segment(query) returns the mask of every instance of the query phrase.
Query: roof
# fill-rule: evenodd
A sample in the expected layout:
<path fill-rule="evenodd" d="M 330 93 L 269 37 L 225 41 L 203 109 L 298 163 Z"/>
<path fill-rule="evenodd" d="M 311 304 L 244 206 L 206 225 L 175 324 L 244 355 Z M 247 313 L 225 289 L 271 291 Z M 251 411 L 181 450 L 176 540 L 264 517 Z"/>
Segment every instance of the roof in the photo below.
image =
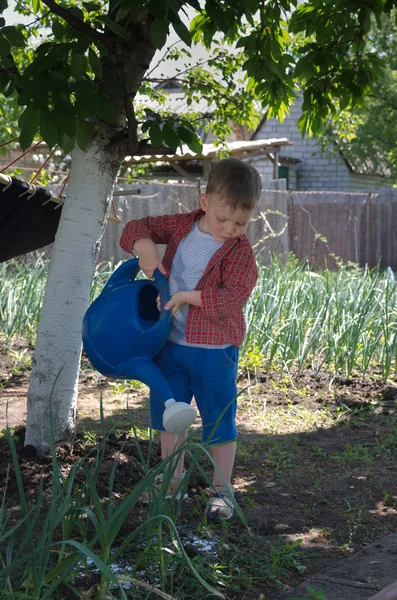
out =
<path fill-rule="evenodd" d="M 354 144 L 344 139 L 338 139 L 335 134 L 335 144 L 340 154 L 351 172 L 363 176 L 375 176 L 382 177 L 387 179 L 392 178 L 392 172 L 390 165 L 384 150 L 378 147 L 371 157 L 365 153 L 365 149 L 355 148 Z"/>
<path fill-rule="evenodd" d="M 209 158 L 218 156 L 221 149 L 213 144 L 203 144 L 202 153 L 195 153 L 189 149 L 187 145 L 182 145 L 182 151 L 179 147 L 174 154 L 164 154 L 136 156 L 126 157 L 126 161 L 133 163 L 166 162 L 170 162 L 191 160 Z M 227 143 L 227 150 L 231 156 L 239 155 L 243 155 L 247 153 L 259 152 L 267 153 L 278 150 L 281 147 L 294 144 L 286 138 L 270 138 L 268 139 L 263 139 L 247 141 L 236 141 Z"/>

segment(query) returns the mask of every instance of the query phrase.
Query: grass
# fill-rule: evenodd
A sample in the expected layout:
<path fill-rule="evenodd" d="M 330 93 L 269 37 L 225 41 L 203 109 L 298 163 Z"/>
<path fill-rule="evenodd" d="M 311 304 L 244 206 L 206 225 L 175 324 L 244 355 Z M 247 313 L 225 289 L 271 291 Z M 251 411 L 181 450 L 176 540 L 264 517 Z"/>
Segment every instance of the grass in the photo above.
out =
<path fill-rule="evenodd" d="M 381 377 L 385 381 L 395 376 L 397 367 L 397 285 L 378 269 L 370 270 L 343 266 L 336 272 L 325 270 L 321 273 L 315 273 L 292 257 L 285 266 L 275 259 L 270 266 L 260 266 L 257 285 L 246 307 L 247 335 L 241 353 L 241 366 L 253 374 L 264 363 L 266 367 L 284 369 L 288 374 L 294 366 L 300 371 L 310 366 L 317 373 L 324 369 L 336 375 L 341 374 L 348 377 L 355 373 L 365 375 L 375 365 L 379 367 Z M 0 332 L 7 338 L 22 336 L 34 342 L 37 332 L 47 273 L 47 265 L 40 257 L 34 264 L 12 260 L 0 265 Z M 91 292 L 91 300 L 96 297 L 113 271 L 111 263 L 103 263 L 97 267 Z"/>
<path fill-rule="evenodd" d="M 98 489 L 98 478 L 103 466 L 107 440 L 113 431 L 102 432 L 103 438 L 97 445 L 96 452 L 77 461 L 65 475 L 56 459 L 55 444 L 51 446 L 52 460 L 52 481 L 50 499 L 45 500 L 43 483 L 39 485 L 36 498 L 29 500 L 25 492 L 14 439 L 8 429 L 7 434 L 11 452 L 18 499 L 11 502 L 8 492 L 4 493 L 0 508 L 0 589 L 2 598 L 24 600 L 48 600 L 55 596 L 62 598 L 68 589 L 78 598 L 89 597 L 80 591 L 76 582 L 84 571 L 94 577 L 95 597 L 101 600 L 113 598 L 127 598 L 123 584 L 129 583 L 140 589 L 157 595 L 170 598 L 162 589 L 172 587 L 168 577 L 177 570 L 184 569 L 186 585 L 179 583 L 178 598 L 189 598 L 196 588 L 215 597 L 225 597 L 213 585 L 217 586 L 221 577 L 216 575 L 216 570 L 191 560 L 184 549 L 175 522 L 181 502 L 165 501 L 164 496 L 173 473 L 173 462 L 181 450 L 153 467 L 143 455 L 138 436 L 136 440 L 139 451 L 143 476 L 139 483 L 117 504 L 113 497 L 116 464 L 109 475 L 107 502 L 101 501 Z M 154 495 L 145 521 L 135 523 L 131 530 L 120 538 L 119 534 L 129 515 L 135 508 L 143 491 L 153 486 L 154 479 L 160 471 L 165 475 L 162 489 Z M 206 448 L 188 440 L 184 449 L 192 457 L 185 481 L 186 487 L 191 472 L 196 468 L 198 459 L 202 453 L 208 453 Z M 153 582 L 141 581 L 140 576 L 150 564 Z M 117 575 L 120 560 L 129 566 L 127 574 Z"/>
<path fill-rule="evenodd" d="M 397 286 L 378 269 L 371 270 L 343 266 L 336 272 L 326 270 L 321 273 L 315 273 L 292 258 L 285 266 L 275 260 L 270 266 L 260 268 L 258 282 L 247 306 L 246 313 L 248 326 L 246 339 L 243 350 L 252 364 L 256 364 L 258 353 L 262 354 L 268 367 L 280 367 L 288 372 L 295 365 L 300 371 L 309 366 L 318 373 L 323 369 L 349 376 L 356 370 L 365 375 L 374 364 L 380 366 L 382 376 L 385 381 L 396 373 L 397 359 Z"/>
<path fill-rule="evenodd" d="M 367 470 L 375 471 L 378 464 L 392 465 L 397 447 L 396 417 L 389 416 L 389 427 L 368 444 L 364 437 L 335 449 L 320 442 L 308 447 L 296 444 L 297 435 L 338 424 L 340 431 L 356 428 L 368 431 L 383 400 L 355 408 L 337 402 L 318 405 L 315 410 L 305 401 L 314 395 L 310 387 L 300 385 L 296 375 L 309 369 L 316 375 L 329 372 L 335 382 L 338 377 L 377 377 L 384 382 L 396 375 L 397 353 L 397 287 L 382 272 L 343 267 L 337 272 L 314 273 L 292 259 L 284 267 L 275 260 L 270 267 L 260 267 L 258 283 L 246 309 L 248 331 L 239 366 L 250 376 L 251 388 L 241 395 L 241 412 L 266 436 L 238 443 L 239 463 L 257 475 L 263 470 L 285 489 L 302 475 L 312 480 L 299 508 L 303 517 L 311 515 L 313 508 L 323 496 L 331 478 L 345 488 L 338 510 L 345 520 L 345 537 L 337 540 L 338 547 L 346 551 L 363 539 L 368 542 L 373 534 L 366 536 L 367 519 L 372 518 L 360 496 L 349 492 L 349 478 Z M 13 503 L 0 506 L 0 591 L 5 599 L 32 600 L 59 596 L 58 588 L 76 591 L 82 569 L 94 583 L 93 598 L 121 598 L 131 585 L 134 598 L 152 598 L 163 592 L 164 598 L 199 599 L 218 592 L 233 596 L 257 585 L 280 585 L 305 570 L 307 555 L 302 555 L 299 541 L 277 538 L 268 542 L 262 535 L 259 548 L 253 536 L 244 536 L 244 551 L 228 551 L 228 524 L 218 533 L 216 551 L 185 556 L 175 521 L 175 512 L 172 506 L 156 505 L 141 524 L 135 523 L 130 535 L 119 537 L 122 523 L 135 508 L 137 486 L 122 501 L 120 507 L 99 499 L 97 487 L 97 467 L 103 459 L 102 441 L 87 429 L 85 436 L 93 444 L 98 444 L 93 466 L 83 457 L 68 474 L 61 473 L 54 456 L 52 500 L 49 507 L 39 502 L 33 505 L 24 496 L 23 486 L 18 488 L 19 497 Z M 39 260 L 28 266 L 13 260 L 0 266 L 0 332 L 7 340 L 19 336 L 35 341 L 46 277 L 46 264 Z M 266 367 L 280 374 L 268 385 L 268 395 L 287 398 L 282 406 L 266 405 L 266 398 L 255 392 Z M 241 503 L 245 510 L 255 510 L 272 493 L 271 489 L 259 492 L 248 489 Z M 26 350 L 11 349 L 15 376 L 31 368 Z M 91 297 L 96 296 L 112 272 L 112 265 L 100 265 L 95 276 Z M 133 394 L 141 388 L 137 382 L 120 381 L 111 386 L 113 395 Z M 386 505 L 395 506 L 395 496 L 379 481 L 379 493 Z M 142 456 L 145 486 L 154 480 L 155 470 Z M 199 524 L 197 533 L 212 540 L 214 532 L 205 520 Z M 133 429 L 138 440 L 151 440 L 150 429 Z M 109 475 L 108 489 L 110 498 L 115 471 Z M 321 592 L 312 590 L 310 598 L 321 600 Z M 280 430 L 289 436 L 282 442 L 276 437 Z M 198 447 L 192 439 L 190 450 L 194 457 Z M 296 405 L 287 400 L 295 396 L 300 400 Z M 9 514 L 20 516 L 18 521 L 10 519 Z M 14 469 L 17 474 L 18 467 L 14 457 Z"/>
<path fill-rule="evenodd" d="M 0 264 L 0 284 L 2 292 L 0 296 L 0 331 L 7 339 L 18 336 L 26 338 L 32 343 L 36 338 L 44 295 L 48 268 L 48 263 L 39 257 L 35 262 L 27 262 L 16 259 L 11 260 Z M 113 266 L 109 263 L 102 263 L 97 267 L 91 291 L 91 301 L 97 296 L 114 270 Z"/>
<path fill-rule="evenodd" d="M 172 462 L 181 450 L 155 466 L 150 465 L 150 446 L 146 459 L 133 422 L 131 428 L 135 435 L 143 476 L 139 483 L 119 499 L 113 494 L 116 464 L 112 467 L 108 481 L 108 493 L 101 493 L 104 483 L 100 476 L 104 463 L 108 441 L 115 431 L 103 429 L 100 438 L 91 439 L 92 452 L 78 459 L 67 472 L 57 460 L 55 446 L 51 446 L 52 465 L 51 494 L 45 494 L 43 482 L 38 486 L 36 498 L 28 497 L 25 491 L 15 443 L 11 430 L 6 431 L 11 452 L 13 475 L 8 468 L 7 481 L 16 487 L 17 497 L 6 489 L 0 507 L 0 594 L 6 600 L 49 600 L 53 598 L 94 598 L 101 600 L 159 597 L 169 600 L 180 599 L 224 598 L 264 583 L 283 587 L 283 579 L 303 573 L 306 568 L 300 546 L 302 540 L 286 541 L 280 535 L 272 542 L 260 542 L 247 529 L 245 553 L 228 548 L 229 523 L 225 523 L 215 532 L 204 520 L 197 531 L 203 550 L 189 556 L 181 539 L 176 521 L 181 504 L 163 500 L 173 471 Z M 143 490 L 152 487 L 156 473 L 164 473 L 164 484 L 151 503 L 144 519 L 134 515 L 139 497 Z M 211 460 L 205 445 L 198 444 L 188 438 L 184 449 L 190 457 L 185 486 L 194 469 L 201 469 L 198 461 L 204 455 Z"/>

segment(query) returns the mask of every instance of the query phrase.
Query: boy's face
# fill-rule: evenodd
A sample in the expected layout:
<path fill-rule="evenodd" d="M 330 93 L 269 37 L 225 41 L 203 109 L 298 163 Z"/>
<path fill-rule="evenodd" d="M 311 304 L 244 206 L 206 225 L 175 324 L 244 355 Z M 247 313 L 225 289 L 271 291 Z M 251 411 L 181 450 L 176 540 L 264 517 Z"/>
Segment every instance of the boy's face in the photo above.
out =
<path fill-rule="evenodd" d="M 200 194 L 200 205 L 205 214 L 200 228 L 205 232 L 211 234 L 218 241 L 224 243 L 230 239 L 236 238 L 242 236 L 245 232 L 249 222 L 252 217 L 253 211 L 237 207 L 234 209 L 229 205 L 215 194 Z"/>

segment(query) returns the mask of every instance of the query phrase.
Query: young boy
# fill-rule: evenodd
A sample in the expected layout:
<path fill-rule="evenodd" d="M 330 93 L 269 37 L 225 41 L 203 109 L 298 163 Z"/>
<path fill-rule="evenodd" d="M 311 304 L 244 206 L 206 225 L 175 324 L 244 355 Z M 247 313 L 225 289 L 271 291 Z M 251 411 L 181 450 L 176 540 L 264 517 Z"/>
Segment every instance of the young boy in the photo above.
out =
<path fill-rule="evenodd" d="M 144 218 L 126 223 L 120 242 L 122 249 L 139 256 L 139 265 L 148 278 L 152 278 L 156 268 L 169 278 L 171 298 L 165 308 L 173 312 L 173 325 L 169 340 L 154 360 L 170 385 L 175 400 L 190 403 L 194 395 L 202 420 L 202 440 L 210 443 L 214 461 L 222 478 L 215 469 L 213 477 L 214 493 L 207 503 L 206 514 L 208 520 L 213 521 L 228 519 L 234 514 L 230 494 L 234 492 L 231 481 L 236 451 L 236 401 L 232 402 L 237 393 L 236 382 L 238 363 L 238 348 L 244 339 L 245 325 L 243 309 L 257 281 L 257 268 L 252 249 L 245 232 L 261 193 L 261 178 L 254 168 L 236 159 L 231 158 L 218 161 L 211 169 L 205 194 L 200 194 L 200 209 L 187 213 Z M 186 440 L 187 432 L 180 433 L 176 440 L 173 433 L 165 432 L 162 423 L 164 407 L 162 400 L 151 392 L 150 401 L 151 427 L 161 431 L 162 458 L 169 455 Z M 180 485 L 183 475 L 183 455 L 177 465 L 167 494 L 171 496 Z M 167 244 L 164 259 L 160 260 L 156 244 Z"/>

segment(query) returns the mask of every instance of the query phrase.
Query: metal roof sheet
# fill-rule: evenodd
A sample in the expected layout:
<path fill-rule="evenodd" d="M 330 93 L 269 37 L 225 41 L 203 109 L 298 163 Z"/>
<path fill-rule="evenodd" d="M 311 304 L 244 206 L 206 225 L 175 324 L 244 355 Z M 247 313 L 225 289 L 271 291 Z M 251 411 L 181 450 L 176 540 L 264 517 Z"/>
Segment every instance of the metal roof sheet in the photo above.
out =
<path fill-rule="evenodd" d="M 163 154 L 134 156 L 126 157 L 126 161 L 130 163 L 165 162 L 200 159 L 214 157 L 218 155 L 223 150 L 214 144 L 203 144 L 202 153 L 195 153 L 189 149 L 187 145 L 183 145 L 181 151 L 181 148 L 176 149 L 174 154 Z M 288 138 L 269 138 L 267 139 L 259 139 L 247 141 L 240 141 L 228 142 L 225 147 L 230 155 L 241 155 L 245 153 L 260 152 L 270 152 L 283 146 L 294 145 Z"/>

